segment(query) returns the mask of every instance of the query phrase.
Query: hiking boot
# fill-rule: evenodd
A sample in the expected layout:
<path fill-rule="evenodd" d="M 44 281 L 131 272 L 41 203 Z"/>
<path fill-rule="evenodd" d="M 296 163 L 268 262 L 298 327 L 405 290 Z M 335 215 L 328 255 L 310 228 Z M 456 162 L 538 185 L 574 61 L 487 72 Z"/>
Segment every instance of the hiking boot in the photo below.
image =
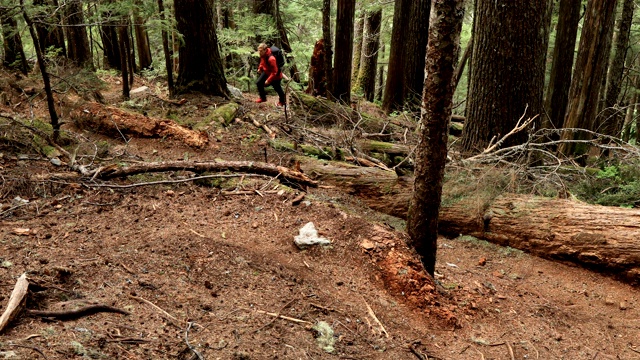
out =
<path fill-rule="evenodd" d="M 286 104 L 279 101 L 276 103 L 276 107 L 282 107 L 286 105 Z"/>
<path fill-rule="evenodd" d="M 255 103 L 263 103 L 267 101 L 266 99 L 259 99 L 255 100 Z"/>

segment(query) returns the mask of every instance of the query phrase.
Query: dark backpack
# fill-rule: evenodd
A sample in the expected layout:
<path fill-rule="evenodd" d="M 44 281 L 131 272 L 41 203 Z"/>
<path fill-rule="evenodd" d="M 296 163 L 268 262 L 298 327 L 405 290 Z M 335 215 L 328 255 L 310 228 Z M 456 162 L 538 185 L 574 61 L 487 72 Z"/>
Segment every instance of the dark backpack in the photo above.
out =
<path fill-rule="evenodd" d="M 282 50 L 279 48 L 275 46 L 271 46 L 270 48 L 272 56 L 274 56 L 275 57 L 278 69 L 278 73 L 280 73 L 285 64 L 285 58 Z"/>

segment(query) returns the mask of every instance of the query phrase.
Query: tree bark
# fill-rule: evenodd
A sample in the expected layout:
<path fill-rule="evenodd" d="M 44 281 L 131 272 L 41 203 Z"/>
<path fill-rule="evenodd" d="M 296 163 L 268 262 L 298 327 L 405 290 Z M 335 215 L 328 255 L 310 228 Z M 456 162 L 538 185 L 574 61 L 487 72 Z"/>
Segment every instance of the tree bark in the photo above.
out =
<path fill-rule="evenodd" d="M 524 116 L 525 120 L 542 113 L 546 53 L 548 40 L 546 36 L 548 5 L 547 1 L 535 1 L 531 2 L 511 1 L 478 0 L 475 16 L 471 79 L 466 119 L 462 139 L 463 150 L 468 153 L 482 151 L 494 137 L 498 138 L 513 129 L 520 118 Z M 508 146 L 521 143 L 527 138 L 527 132 L 522 131 L 507 139 L 504 145 Z"/>
<path fill-rule="evenodd" d="M 168 88 L 170 97 L 171 95 L 172 97 L 175 91 L 173 77 L 173 47 L 169 45 L 169 37 L 168 32 L 165 25 L 163 25 L 161 33 L 162 38 L 163 50 L 165 58 L 165 64 L 167 72 Z M 159 15 L 160 19 L 164 24 L 165 18 L 165 12 L 163 0 L 157 0 Z"/>
<path fill-rule="evenodd" d="M 3 65 L 8 68 L 15 68 L 20 70 L 25 75 L 28 73 L 29 69 L 24 51 L 22 42 L 18 28 L 18 23 L 12 14 L 7 13 L 0 16 L 0 23 L 2 30 L 4 52 Z"/>
<path fill-rule="evenodd" d="M 380 35 L 382 15 L 382 9 L 367 12 L 365 20 L 362 50 L 357 83 L 363 92 L 364 98 L 368 101 L 373 102 L 375 94 L 375 84 L 378 55 L 380 48 Z"/>
<path fill-rule="evenodd" d="M 66 15 L 68 27 L 66 29 L 68 44 L 68 55 L 69 59 L 74 61 L 78 66 L 90 68 L 92 70 L 94 69 L 93 64 L 93 60 L 91 55 L 91 51 L 84 21 L 84 17 L 83 2 L 79 0 L 71 0 L 66 3 Z"/>
<path fill-rule="evenodd" d="M 403 108 L 404 103 L 404 88 L 405 56 L 404 43 L 408 34 L 408 26 L 412 0 L 395 0 L 391 41 L 391 46 L 387 69 L 387 74 L 383 98 L 382 107 L 387 114 Z"/>
<path fill-rule="evenodd" d="M 357 90 L 360 86 L 358 82 L 358 76 L 360 69 L 361 60 L 361 56 L 363 51 L 363 40 L 364 36 L 365 20 L 364 11 L 361 11 L 359 15 L 355 24 L 354 33 L 353 57 L 352 70 L 352 88 Z"/>
<path fill-rule="evenodd" d="M 413 0 L 411 3 L 411 8 L 407 32 L 405 35 L 404 48 L 405 56 L 404 69 L 404 75 L 403 100 L 409 107 L 412 111 L 419 111 L 422 99 L 425 77 L 425 58 L 427 47 L 429 28 L 431 0 Z"/>
<path fill-rule="evenodd" d="M 219 46 L 215 29 L 213 4 L 211 0 L 185 0 L 174 3 L 178 31 L 184 36 L 179 51 L 179 72 L 176 86 L 178 91 L 198 91 L 206 94 L 229 97 L 229 92 L 219 51 Z"/>
<path fill-rule="evenodd" d="M 609 78 L 606 92 L 605 105 L 607 109 L 604 114 L 604 123 L 601 127 L 604 134 L 612 136 L 619 136 L 621 132 L 623 123 L 623 115 L 619 108 L 617 108 L 623 76 L 626 57 L 629 43 L 631 26 L 635 5 L 633 0 L 624 0 L 615 46 L 615 54 L 609 69 Z"/>
<path fill-rule="evenodd" d="M 36 24 L 36 30 L 40 44 L 40 48 L 45 50 L 51 47 L 59 51 L 59 56 L 66 57 L 66 46 L 64 40 L 64 33 L 61 26 L 57 26 L 54 24 L 61 24 L 62 22 L 59 11 L 55 11 L 58 7 L 58 2 L 54 1 L 50 2 L 45 0 L 36 0 L 33 4 L 41 7 L 40 10 L 36 16 Z"/>
<path fill-rule="evenodd" d="M 138 50 L 139 70 L 151 68 L 152 63 L 152 57 L 150 48 L 149 43 L 149 39 L 147 29 L 145 25 L 145 19 L 140 15 L 139 11 L 136 6 L 133 13 L 134 23 L 134 28 L 137 50 Z M 137 7 L 142 5 L 141 1 L 137 1 Z"/>
<path fill-rule="evenodd" d="M 438 216 L 441 200 L 444 172 L 447 155 L 448 127 L 452 111 L 454 87 L 454 77 L 464 12 L 464 0 L 434 0 L 431 18 L 433 22 L 428 41 L 426 66 L 424 71 L 427 75 L 424 81 L 424 91 L 422 97 L 422 114 L 421 118 L 422 128 L 420 141 L 417 147 L 415 171 L 414 189 L 408 214 L 407 231 L 411 239 L 410 243 L 416 250 L 421 259 L 426 271 L 433 276 L 435 270 L 438 229 Z"/>
<path fill-rule="evenodd" d="M 584 128 L 588 130 L 596 130 L 594 124 L 602 80 L 605 74 L 607 56 L 606 52 L 608 39 L 606 30 L 613 26 L 614 12 L 616 0 L 590 0 L 587 5 L 578 52 L 569 94 L 569 100 L 563 127 L 568 128 Z M 560 146 L 559 151 L 566 155 L 576 155 L 585 153 L 587 149 L 574 143 L 567 142 Z M 562 140 L 586 139 L 587 137 L 584 133 L 576 132 L 563 132 Z"/>
<path fill-rule="evenodd" d="M 580 16 L 581 2 L 573 0 L 560 0 L 559 9 L 559 15 L 556 33 L 556 38 L 553 53 L 551 73 L 546 95 L 545 105 L 549 116 L 544 118 L 543 125 L 546 128 L 561 128 L 564 121 L 564 117 L 568 99 L 569 89 L 571 82 L 571 72 L 573 65 L 575 46 Z"/>
<path fill-rule="evenodd" d="M 337 5 L 335 44 L 335 64 L 341 64 L 333 70 L 333 82 L 332 95 L 339 101 L 345 104 L 350 104 L 351 98 L 351 77 L 353 54 L 353 37 L 355 9 L 355 0 L 338 0 Z"/>
<path fill-rule="evenodd" d="M 325 93 L 318 93 L 319 96 L 331 97 L 330 91 L 333 87 L 332 80 L 333 82 L 333 43 L 331 33 L 331 0 L 323 0 L 322 15 L 322 28 L 324 47 L 324 65 L 325 83 L 324 85 Z"/>

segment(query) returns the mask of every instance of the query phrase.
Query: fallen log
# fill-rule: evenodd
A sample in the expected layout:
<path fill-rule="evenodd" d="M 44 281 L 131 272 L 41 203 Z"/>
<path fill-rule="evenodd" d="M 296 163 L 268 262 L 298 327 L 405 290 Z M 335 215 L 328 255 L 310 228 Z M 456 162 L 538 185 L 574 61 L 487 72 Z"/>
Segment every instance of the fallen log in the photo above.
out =
<path fill-rule="evenodd" d="M 158 138 L 169 137 L 179 140 L 190 146 L 201 148 L 208 144 L 208 136 L 206 132 L 202 131 L 195 131 L 184 127 L 170 120 L 164 120 L 151 118 L 140 114 L 130 113 L 114 107 L 106 106 L 96 103 L 86 103 L 81 107 L 71 112 L 70 116 L 74 121 L 78 127 L 90 129 L 92 131 L 105 134 L 110 136 L 125 137 L 125 136 Z"/>
<path fill-rule="evenodd" d="M 634 283 L 640 280 L 640 210 L 592 205 L 572 200 L 544 198 L 517 194 L 505 194 L 491 199 L 479 200 L 471 194 L 459 200 L 444 199 L 440 214 L 439 230 L 442 235 L 456 236 L 466 234 L 501 245 L 519 249 L 544 258 L 572 262 L 591 269 L 614 274 Z M 397 217 L 406 218 L 414 179 L 398 177 L 394 172 L 369 167 L 365 168 L 334 162 L 323 162 L 305 159 L 300 161 L 302 170 L 313 178 L 342 189 L 351 194 L 359 197 L 371 208 Z"/>
<path fill-rule="evenodd" d="M 209 162 L 193 162 L 183 161 L 148 163 L 141 163 L 134 165 L 122 167 L 110 167 L 97 174 L 97 178 L 104 179 L 110 179 L 145 173 L 173 171 L 190 171 L 198 173 L 211 172 L 220 172 L 227 171 L 258 174 L 278 177 L 291 183 L 315 187 L 318 183 L 306 175 L 295 170 L 280 166 L 267 163 L 247 161 L 227 161 L 218 160 Z"/>

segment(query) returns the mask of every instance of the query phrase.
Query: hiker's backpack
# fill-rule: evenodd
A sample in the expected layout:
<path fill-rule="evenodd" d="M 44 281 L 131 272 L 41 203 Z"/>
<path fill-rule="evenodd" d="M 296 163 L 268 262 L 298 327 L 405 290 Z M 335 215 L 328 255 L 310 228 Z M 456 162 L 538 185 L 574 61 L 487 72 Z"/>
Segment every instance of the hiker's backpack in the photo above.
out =
<path fill-rule="evenodd" d="M 270 49 L 273 57 L 274 56 L 275 57 L 278 69 L 278 73 L 282 73 L 281 72 L 285 64 L 285 58 L 282 50 L 279 48 L 275 46 L 271 46 Z"/>

